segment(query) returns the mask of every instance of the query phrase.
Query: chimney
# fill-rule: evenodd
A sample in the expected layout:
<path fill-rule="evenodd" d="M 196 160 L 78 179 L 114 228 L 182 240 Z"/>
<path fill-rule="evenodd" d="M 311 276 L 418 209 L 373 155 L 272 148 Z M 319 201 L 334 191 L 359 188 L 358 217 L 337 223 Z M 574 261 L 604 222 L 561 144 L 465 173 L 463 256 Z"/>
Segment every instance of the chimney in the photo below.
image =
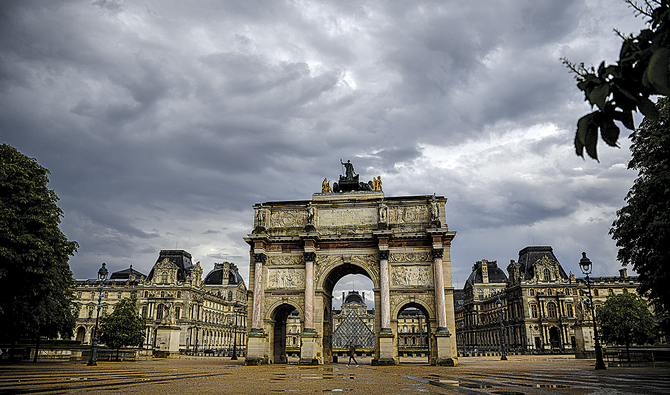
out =
<path fill-rule="evenodd" d="M 488 262 L 487 260 L 483 260 L 481 261 L 482 279 L 483 283 L 489 283 L 488 268 Z"/>
<path fill-rule="evenodd" d="M 622 278 L 626 278 L 627 276 L 627 268 L 621 268 L 623 269 L 619 269 L 620 277 Z"/>

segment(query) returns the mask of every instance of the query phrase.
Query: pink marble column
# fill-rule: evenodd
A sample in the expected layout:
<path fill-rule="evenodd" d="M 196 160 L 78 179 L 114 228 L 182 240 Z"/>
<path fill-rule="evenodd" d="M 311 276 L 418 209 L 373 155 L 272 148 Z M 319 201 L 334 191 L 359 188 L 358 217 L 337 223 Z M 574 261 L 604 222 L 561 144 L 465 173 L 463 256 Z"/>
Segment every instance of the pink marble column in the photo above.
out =
<path fill-rule="evenodd" d="M 438 330 L 447 328 L 446 309 L 444 287 L 444 281 L 442 259 L 444 250 L 440 248 L 441 249 L 433 249 L 432 254 L 434 261 L 435 292 L 438 326 Z"/>
<path fill-rule="evenodd" d="M 391 326 L 390 323 L 390 289 L 388 265 L 389 250 L 379 250 L 380 266 L 381 309 L 381 331 L 385 330 L 390 331 Z"/>
<path fill-rule="evenodd" d="M 253 302 L 252 325 L 252 329 L 261 329 L 262 304 L 263 296 L 262 276 L 263 264 L 266 259 L 266 255 L 262 253 L 253 253 L 255 264 L 254 289 Z"/>
<path fill-rule="evenodd" d="M 305 265 L 305 316 L 304 327 L 305 331 L 314 331 L 314 262 L 316 255 L 314 252 L 304 252 Z"/>

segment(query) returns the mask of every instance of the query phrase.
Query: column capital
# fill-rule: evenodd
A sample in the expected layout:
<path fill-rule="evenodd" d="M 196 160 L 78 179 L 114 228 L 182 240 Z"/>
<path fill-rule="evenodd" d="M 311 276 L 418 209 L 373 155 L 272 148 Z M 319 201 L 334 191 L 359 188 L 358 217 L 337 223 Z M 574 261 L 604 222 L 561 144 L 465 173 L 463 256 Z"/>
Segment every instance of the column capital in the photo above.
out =
<path fill-rule="evenodd" d="M 316 258 L 316 253 L 312 251 L 305 251 L 303 254 L 303 255 L 305 262 L 314 262 Z"/>
<path fill-rule="evenodd" d="M 390 254 L 389 250 L 380 250 L 378 251 L 379 255 L 379 259 L 382 260 L 388 260 Z"/>
<path fill-rule="evenodd" d="M 435 259 L 442 259 L 444 253 L 444 249 L 440 248 L 438 249 L 432 249 L 431 253 L 434 260 Z"/>
<path fill-rule="evenodd" d="M 267 258 L 267 255 L 263 253 L 255 253 L 253 254 L 254 262 L 257 263 L 265 263 Z"/>

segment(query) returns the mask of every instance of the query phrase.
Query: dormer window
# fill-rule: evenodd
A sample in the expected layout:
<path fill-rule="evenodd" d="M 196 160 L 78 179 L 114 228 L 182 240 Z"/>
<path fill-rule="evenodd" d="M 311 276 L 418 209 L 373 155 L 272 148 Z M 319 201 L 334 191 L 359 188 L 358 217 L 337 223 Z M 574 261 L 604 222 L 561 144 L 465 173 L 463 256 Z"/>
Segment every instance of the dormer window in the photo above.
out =
<path fill-rule="evenodd" d="M 162 272 L 161 278 L 161 282 L 164 284 L 167 284 L 168 282 L 168 273 L 166 272 Z"/>
<path fill-rule="evenodd" d="M 544 269 L 544 281 L 551 281 L 551 274 L 549 269 Z"/>

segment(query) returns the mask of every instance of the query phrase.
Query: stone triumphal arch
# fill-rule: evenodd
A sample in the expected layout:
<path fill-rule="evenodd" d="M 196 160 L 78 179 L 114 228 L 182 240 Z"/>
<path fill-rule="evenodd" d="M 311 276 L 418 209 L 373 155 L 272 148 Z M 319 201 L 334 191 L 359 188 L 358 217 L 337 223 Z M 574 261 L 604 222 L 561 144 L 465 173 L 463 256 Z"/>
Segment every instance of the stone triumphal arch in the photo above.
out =
<path fill-rule="evenodd" d="M 450 247 L 456 232 L 448 230 L 445 210 L 446 198 L 434 195 L 422 196 L 384 197 L 380 179 L 367 184 L 358 182 L 358 176 L 348 171 L 331 189 L 326 179 L 321 193 L 314 193 L 311 200 L 301 201 L 269 202 L 255 205 L 254 231 L 245 238 L 251 250 L 249 306 L 253 306 L 248 337 L 246 364 L 285 363 L 286 323 L 291 312 L 298 310 L 302 324 L 300 355 L 300 364 L 318 364 L 332 362 L 332 307 L 333 289 L 338 280 L 347 274 L 363 274 L 374 283 L 375 325 L 376 347 L 373 364 L 398 364 L 398 313 L 407 306 L 419 308 L 425 315 L 429 333 L 430 363 L 437 365 L 453 365 L 457 364 L 451 274 Z"/>

